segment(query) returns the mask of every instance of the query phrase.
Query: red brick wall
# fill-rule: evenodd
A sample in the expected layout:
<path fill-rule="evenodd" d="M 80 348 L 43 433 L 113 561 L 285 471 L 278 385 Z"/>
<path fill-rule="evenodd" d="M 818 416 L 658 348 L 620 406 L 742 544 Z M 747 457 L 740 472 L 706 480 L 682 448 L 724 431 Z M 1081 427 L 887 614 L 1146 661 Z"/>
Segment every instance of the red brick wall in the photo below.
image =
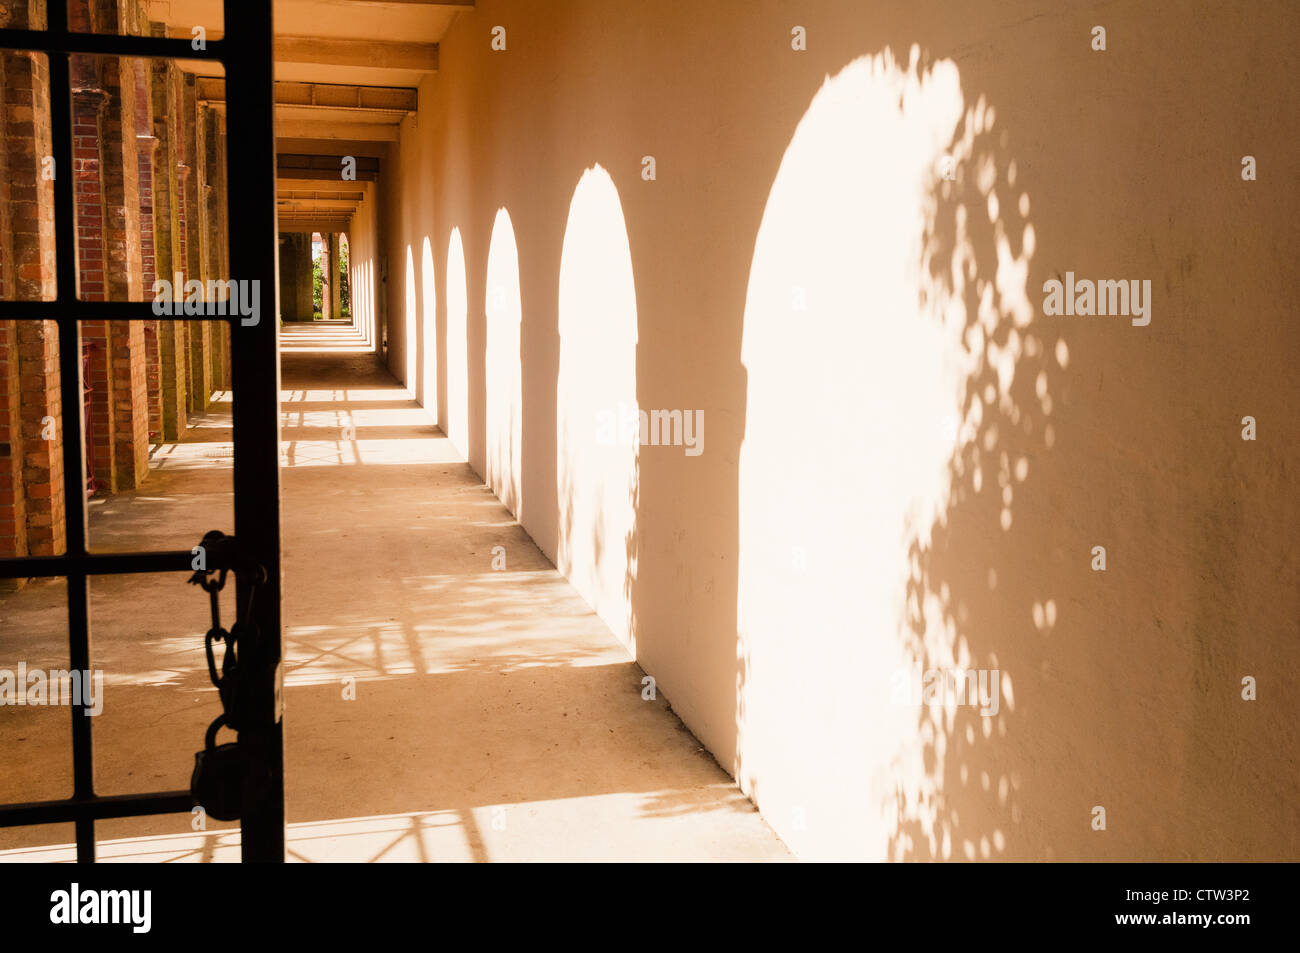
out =
<path fill-rule="evenodd" d="M 142 321 L 110 321 L 112 354 L 114 415 L 116 426 L 114 437 L 115 466 L 119 489 L 135 488 L 144 480 L 148 469 L 148 446 L 147 385 L 145 356 L 145 329 Z"/>
<path fill-rule="evenodd" d="M 53 441 L 46 438 L 48 420 L 60 421 L 60 408 L 57 327 L 53 321 L 18 321 L 19 375 L 23 461 L 22 476 L 26 499 L 26 527 L 28 551 L 33 554 L 62 554 L 66 546 L 64 519 L 63 472 L 61 450 L 61 425 L 56 424 Z"/>
<path fill-rule="evenodd" d="M 74 148 L 78 165 L 76 194 L 81 295 L 86 300 L 144 300 L 139 154 L 137 140 L 137 65 L 132 59 L 78 57 L 73 59 L 78 83 L 74 95 Z M 111 492 L 138 486 L 146 476 L 150 426 L 146 342 L 143 322 L 83 322 L 83 337 L 92 343 L 90 367 L 92 464 L 98 489 Z"/>
<path fill-rule="evenodd" d="M 16 321 L 2 321 L 0 325 L 0 558 L 28 555 L 25 497 L 22 484 L 23 448 L 20 413 L 20 381 L 18 372 L 18 330 Z"/>
<path fill-rule="evenodd" d="M 52 323 L 29 321 L 0 321 L 0 555 L 51 554 L 64 550 L 61 443 L 43 440 L 45 418 L 58 412 L 57 332 Z M 35 53 L 0 51 L 0 207 L 0 295 L 11 300 L 51 299 L 55 295 L 52 179 L 42 176 L 43 161 L 51 153 L 47 59 Z M 42 4 L 11 2 L 0 5 L 0 27 L 39 29 L 45 27 Z"/>
<path fill-rule="evenodd" d="M 136 61 L 128 58 L 106 58 L 102 65 L 103 84 L 111 99 L 105 115 L 102 147 L 107 233 L 107 274 L 110 300 L 144 300 L 140 186 L 137 139 Z M 118 489 L 138 487 L 147 474 L 149 419 L 144 322 L 115 321 L 111 323 L 111 358 L 114 429 L 113 453 Z M 124 12 L 120 29 L 128 27 Z"/>
<path fill-rule="evenodd" d="M 182 191 L 183 226 L 186 278 L 203 282 L 209 277 L 204 224 L 206 216 L 203 209 L 205 177 L 204 172 L 204 156 L 200 149 L 199 118 L 194 75 L 185 73 L 180 83 L 179 142 L 185 167 Z M 213 389 L 210 357 L 212 333 L 211 322 L 200 321 L 188 323 L 189 360 L 187 370 L 191 413 L 202 412 L 208 407 Z"/>
<path fill-rule="evenodd" d="M 79 56 L 72 58 L 73 84 L 73 143 L 76 181 L 74 195 L 78 240 L 79 297 L 88 301 L 108 300 L 108 282 L 106 274 L 107 249 L 103 176 L 103 115 L 109 103 L 108 93 L 99 86 L 99 63 L 95 57 Z M 112 396 L 108 321 L 84 321 L 81 326 L 82 340 L 90 344 L 89 385 L 91 393 L 90 433 L 93 450 L 91 465 L 96 487 L 112 493 L 118 488 L 113 463 L 114 404 Z"/>
<path fill-rule="evenodd" d="M 6 295 L 21 300 L 53 299 L 56 291 L 54 274 L 55 264 L 53 202 L 53 180 L 42 176 L 43 162 L 51 153 L 48 89 L 48 64 L 44 56 L 28 53 L 4 53 L 5 87 L 4 91 L 5 133 L 3 139 L 7 170 L 3 187 L 11 221 L 8 246 L 13 260 L 13 288 L 6 288 Z"/>
<path fill-rule="evenodd" d="M 179 216 L 181 210 L 177 120 L 179 76 L 175 65 L 169 61 L 157 60 L 152 63 L 153 130 L 158 143 L 155 160 L 154 216 L 156 269 L 161 277 L 172 280 L 176 271 L 185 271 Z M 159 370 L 163 421 L 161 430 L 162 440 L 176 440 L 184 432 L 187 422 L 188 391 L 185 370 L 188 363 L 188 333 L 186 322 L 159 321 Z M 163 35 L 162 24 L 155 24 L 150 28 L 155 35 Z"/>
<path fill-rule="evenodd" d="M 157 65 L 139 60 L 72 56 L 74 158 L 71 168 L 56 171 L 73 175 L 78 249 L 78 294 L 85 300 L 148 300 L 155 277 L 205 278 L 224 264 L 226 223 L 209 221 L 202 184 L 223 190 L 219 135 L 205 141 L 198 132 L 193 80 L 170 64 Z M 224 375 L 224 351 L 209 322 L 102 321 L 82 323 L 83 339 L 93 347 L 89 371 L 94 472 L 107 492 L 138 486 L 147 473 L 150 437 L 177 439 L 184 433 L 187 398 L 202 408 Z M 57 329 L 51 321 L 0 322 L 0 554 L 62 552 L 65 542 Z M 50 298 L 54 297 L 53 188 L 39 173 L 51 151 L 45 59 L 33 54 L 0 52 L 0 297 Z M 140 0 L 68 0 L 73 29 L 133 33 L 161 33 L 161 24 L 148 24 Z M 29 17 L 29 6 L 44 11 L 42 4 L 0 0 L 0 26 L 39 28 L 43 23 Z"/>

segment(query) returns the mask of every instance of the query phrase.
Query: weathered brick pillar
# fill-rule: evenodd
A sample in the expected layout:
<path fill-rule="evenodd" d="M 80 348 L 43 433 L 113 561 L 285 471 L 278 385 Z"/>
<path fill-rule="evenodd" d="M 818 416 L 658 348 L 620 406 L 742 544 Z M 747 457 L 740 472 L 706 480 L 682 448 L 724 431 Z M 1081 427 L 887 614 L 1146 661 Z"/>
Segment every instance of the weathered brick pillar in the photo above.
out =
<path fill-rule="evenodd" d="M 0 298 L 13 298 L 16 278 L 16 271 L 13 259 L 12 211 L 11 200 L 12 189 L 7 156 L 8 149 L 6 140 L 0 140 Z M 24 107 L 9 102 L 7 74 L 8 54 L 0 54 L 0 123 L 6 123 L 11 113 Z M 4 15 L 0 13 L 0 26 L 5 24 Z"/>
<path fill-rule="evenodd" d="M 141 264 L 142 287 L 147 298 L 152 296 L 153 284 L 157 276 L 155 242 L 153 182 L 153 163 L 158 141 L 152 134 L 136 133 L 137 158 Z"/>
<path fill-rule="evenodd" d="M 136 136 L 141 247 L 142 285 L 146 299 L 152 297 L 156 271 L 157 258 L 155 249 L 156 233 L 154 221 L 154 162 L 159 140 L 153 133 L 152 98 L 153 73 L 145 60 L 131 60 L 135 84 L 136 102 Z M 145 363 L 148 423 L 151 439 L 162 439 L 162 400 L 160 365 L 159 320 L 144 321 Z"/>
<path fill-rule="evenodd" d="M 148 424 L 144 321 L 112 321 L 110 325 L 112 332 L 112 365 L 114 369 L 114 384 L 113 393 L 117 426 L 114 443 L 119 489 L 135 488 L 143 482 L 148 472 Z"/>
<path fill-rule="evenodd" d="M 84 300 L 106 301 L 107 286 L 105 275 L 106 235 L 100 147 L 102 115 L 108 103 L 107 93 L 99 86 L 92 58 L 79 56 L 72 59 L 73 103 L 73 134 L 76 219 L 78 234 L 79 293 Z"/>
<path fill-rule="evenodd" d="M 102 175 L 104 191 L 109 300 L 144 300 L 142 264 L 136 102 L 135 62 L 129 58 L 104 57 L 101 76 L 110 99 L 101 124 Z M 149 432 L 144 323 L 140 321 L 111 321 L 110 360 L 114 427 L 112 440 L 117 489 L 130 489 L 139 486 L 147 476 Z M 123 4 L 116 18 L 117 29 L 128 32 L 132 24 L 128 13 L 134 5 Z M 106 9 L 114 6 L 112 0 L 104 0 Z"/>
<path fill-rule="evenodd" d="M 53 180 L 43 173 L 42 162 L 52 156 L 47 61 L 31 54 L 5 53 L 6 75 L 4 139 L 12 201 L 13 255 L 17 267 L 16 298 L 54 298 L 56 290 Z M 20 409 L 14 430 L 17 438 L 11 449 L 21 462 L 21 479 L 27 552 L 32 555 L 54 555 L 66 552 L 65 499 L 63 484 L 63 423 L 61 412 L 58 329 L 53 321 L 20 320 L 16 322 L 17 382 Z M 43 4 L 9 4 L 7 27 L 45 28 Z M 75 169 L 49 166 L 56 175 L 77 174 Z"/>
<path fill-rule="evenodd" d="M 156 276 L 157 257 L 155 246 L 153 163 L 158 141 L 152 134 L 144 135 L 136 136 L 139 176 L 140 216 L 143 289 L 146 298 L 152 298 Z M 144 331 L 148 426 L 150 434 L 160 437 L 163 431 L 159 331 L 160 320 L 143 321 Z"/>
<path fill-rule="evenodd" d="M 18 321 L 19 375 L 23 461 L 22 478 L 25 494 L 27 546 L 30 554 L 61 554 L 66 550 L 65 513 L 63 486 L 61 403 L 59 387 L 58 331 L 54 321 Z"/>
<path fill-rule="evenodd" d="M 57 331 L 52 323 L 30 320 L 0 322 L 0 556 L 45 555 L 63 551 L 63 497 L 60 429 L 46 418 L 58 413 Z M 47 63 L 42 57 L 27 52 L 0 51 L 0 228 L 0 295 L 11 300 L 53 299 L 55 291 L 53 180 L 44 174 L 51 151 Z M 44 29 L 44 4 L 15 0 L 0 5 L 0 28 Z M 38 478 L 29 487 L 24 480 L 28 475 Z M 10 581 L 5 588 L 16 588 L 22 581 Z M 28 420 L 38 424 L 33 432 Z"/>
<path fill-rule="evenodd" d="M 178 208 L 179 259 L 175 270 L 182 283 L 182 290 L 176 293 L 183 298 L 183 282 L 196 277 L 191 270 L 192 264 L 190 254 L 191 240 L 189 220 L 194 214 L 189 198 L 189 184 L 193 169 L 185 162 L 183 124 L 179 113 L 177 119 L 178 144 L 177 187 L 175 198 Z M 177 322 L 183 329 L 178 335 L 178 340 L 183 341 L 184 349 L 177 359 L 181 362 L 184 379 L 185 405 L 187 416 L 195 412 L 196 399 L 194 395 L 195 388 L 193 355 L 200 332 L 200 325 L 192 321 Z"/>
<path fill-rule="evenodd" d="M 176 159 L 177 189 L 174 194 L 177 205 L 178 251 L 179 256 L 174 270 L 184 279 L 194 277 L 191 270 L 189 219 L 193 213 L 189 198 L 190 161 L 185 133 L 185 77 L 182 71 L 176 69 L 174 88 L 172 92 L 172 110 L 174 118 L 174 148 Z M 180 322 L 183 326 L 183 337 L 184 349 L 180 357 L 183 368 L 185 388 L 185 404 L 187 415 L 192 411 L 194 404 L 191 354 L 194 345 L 192 340 L 197 326 L 190 322 Z"/>
<path fill-rule="evenodd" d="M 199 152 L 198 125 L 195 78 L 192 74 L 184 74 L 181 86 L 181 108 L 179 118 L 183 157 L 188 170 L 184 176 L 183 193 L 185 216 L 184 225 L 187 267 L 186 279 L 203 282 L 207 280 L 203 201 L 203 158 Z M 212 381 L 209 356 L 211 332 L 209 321 L 198 321 L 189 323 L 189 409 L 192 414 L 207 409 L 212 392 Z"/>
<path fill-rule="evenodd" d="M 208 279 L 223 279 L 227 277 L 221 224 L 225 205 L 225 195 L 221 185 L 221 165 L 218 141 L 218 110 L 208 105 L 200 107 L 198 122 L 198 147 L 202 170 L 203 192 L 204 271 Z M 209 322 L 209 366 L 211 385 L 214 390 L 220 390 L 225 377 L 224 360 L 223 333 L 226 329 L 223 321 Z"/>
<path fill-rule="evenodd" d="M 209 141 L 213 155 L 210 177 L 214 192 L 215 236 L 215 269 L 218 277 L 230 279 L 229 235 L 229 218 L 227 176 L 227 150 L 226 117 L 223 109 L 213 109 L 212 135 Z M 230 389 L 230 360 L 231 328 L 227 322 L 217 322 L 214 340 L 218 356 L 218 370 L 214 382 L 214 387 L 226 391 Z"/>
<path fill-rule="evenodd" d="M 187 278 L 192 276 L 191 268 L 189 219 L 193 211 L 189 197 L 191 168 L 185 131 L 184 75 L 178 69 L 175 73 L 173 109 L 174 127 L 173 145 L 176 162 L 177 186 L 175 194 L 177 204 L 178 250 L 179 255 L 175 270 L 180 272 Z"/>
<path fill-rule="evenodd" d="M 168 60 L 152 60 L 149 67 L 152 74 L 153 128 L 156 140 L 153 206 L 155 269 L 159 277 L 173 282 L 176 273 L 184 271 L 181 237 L 176 118 L 176 101 L 179 77 L 175 64 Z M 187 401 L 186 366 L 188 350 L 185 321 L 160 320 L 158 342 L 162 417 L 161 440 L 178 441 L 185 430 L 187 419 Z M 164 24 L 151 24 L 151 32 L 156 36 L 165 36 Z"/>
<path fill-rule="evenodd" d="M 103 84 L 110 98 L 102 123 L 102 173 L 106 211 L 105 223 L 108 258 L 106 272 L 109 284 L 109 300 L 143 300 L 138 157 L 136 142 L 135 78 L 133 74 L 133 61 L 127 58 L 104 58 L 102 65 Z"/>
<path fill-rule="evenodd" d="M 100 86 L 97 59 L 86 56 L 74 56 L 71 61 L 74 165 L 75 182 L 74 197 L 77 230 L 79 293 L 84 300 L 107 301 L 107 236 L 101 150 L 103 115 L 108 103 L 108 93 Z M 83 342 L 90 347 L 90 359 L 86 381 L 90 389 L 90 471 L 97 487 L 109 492 L 116 491 L 116 475 L 113 463 L 114 403 L 112 399 L 108 321 L 82 321 Z M 75 7 L 70 11 L 72 26 L 79 26 Z"/>
<path fill-rule="evenodd" d="M 220 274 L 229 279 L 235 278 L 230 273 L 230 233 L 229 196 L 227 173 L 228 143 L 226 114 L 223 108 L 218 114 L 216 142 L 217 146 L 217 187 L 220 198 L 218 227 Z M 219 386 L 228 392 L 231 388 L 231 360 L 232 326 L 224 322 L 221 326 L 222 372 Z"/>
<path fill-rule="evenodd" d="M 136 136 L 136 78 L 132 59 L 73 57 L 74 89 L 74 152 L 77 164 L 76 198 L 81 296 L 88 300 L 144 300 L 137 141 Z M 92 465 L 98 489 L 111 493 L 139 486 L 147 473 L 149 420 L 144 326 L 142 322 L 95 321 L 83 323 L 83 336 L 91 344 L 90 361 Z"/>
<path fill-rule="evenodd" d="M 22 437 L 20 391 L 18 321 L 0 321 L 0 558 L 28 555 L 25 496 L 22 478 L 24 441 Z"/>

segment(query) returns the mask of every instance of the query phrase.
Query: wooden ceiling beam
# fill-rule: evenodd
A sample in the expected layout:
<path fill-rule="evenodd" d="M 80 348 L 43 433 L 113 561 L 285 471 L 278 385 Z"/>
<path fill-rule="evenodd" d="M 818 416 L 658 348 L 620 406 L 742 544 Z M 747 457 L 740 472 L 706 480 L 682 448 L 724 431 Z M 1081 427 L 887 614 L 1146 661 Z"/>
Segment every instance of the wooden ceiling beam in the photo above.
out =
<path fill-rule="evenodd" d="M 277 158 L 277 178 L 283 180 L 308 180 L 338 184 L 345 188 L 352 182 L 376 181 L 380 170 L 380 158 L 355 155 L 355 180 L 342 178 L 345 156 L 332 154 L 278 153 Z"/>
<path fill-rule="evenodd" d="M 274 58 L 276 63 L 325 66 L 373 68 L 435 72 L 438 68 L 439 52 L 437 43 L 417 43 L 296 36 L 278 36 L 274 42 Z"/>
<path fill-rule="evenodd" d="M 292 138 L 361 140 L 375 142 L 397 142 L 399 135 L 399 127 L 394 124 L 387 124 L 356 122 L 344 122 L 309 119 L 277 119 L 275 127 L 277 136 Z"/>
<path fill-rule="evenodd" d="M 388 114 L 398 117 L 416 112 L 418 107 L 418 90 L 411 87 L 395 87 L 279 81 L 274 85 L 274 100 L 276 105 L 315 109 L 346 110 L 369 114 Z M 196 82 L 196 97 L 198 101 L 216 104 L 225 104 L 225 77 L 197 77 Z"/>

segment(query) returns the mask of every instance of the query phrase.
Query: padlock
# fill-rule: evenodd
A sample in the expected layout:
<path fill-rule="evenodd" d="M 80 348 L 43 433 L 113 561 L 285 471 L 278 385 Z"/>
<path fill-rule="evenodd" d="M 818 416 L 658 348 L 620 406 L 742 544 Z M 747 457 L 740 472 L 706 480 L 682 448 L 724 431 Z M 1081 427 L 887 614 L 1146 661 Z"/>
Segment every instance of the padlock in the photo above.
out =
<path fill-rule="evenodd" d="M 224 715 L 218 717 L 208 728 L 205 738 L 205 749 L 195 754 L 195 765 L 190 784 L 192 803 L 214 819 L 225 821 L 239 820 L 242 815 L 243 799 L 244 765 L 238 742 L 216 745 L 215 738 L 218 730 L 225 722 Z"/>

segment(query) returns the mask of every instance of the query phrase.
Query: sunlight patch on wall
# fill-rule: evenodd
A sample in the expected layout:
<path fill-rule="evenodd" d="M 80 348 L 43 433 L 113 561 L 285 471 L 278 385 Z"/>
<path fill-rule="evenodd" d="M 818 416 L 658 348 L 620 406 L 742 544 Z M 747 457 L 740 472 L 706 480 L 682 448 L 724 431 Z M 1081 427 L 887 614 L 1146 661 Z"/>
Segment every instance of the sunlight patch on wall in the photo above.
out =
<path fill-rule="evenodd" d="M 419 319 L 417 293 L 417 280 L 412 250 L 409 244 L 406 249 L 404 284 L 405 297 L 403 315 L 403 324 L 405 333 L 403 341 L 404 351 L 404 372 L 403 383 L 410 394 L 415 397 L 417 390 L 417 329 Z"/>
<path fill-rule="evenodd" d="M 460 228 L 453 228 L 450 238 L 447 258 L 446 281 L 446 304 L 447 308 L 446 329 L 446 436 L 462 455 L 468 456 L 468 411 L 467 294 L 466 271 L 463 245 Z"/>
<path fill-rule="evenodd" d="M 522 471 L 522 388 L 520 355 L 521 309 L 518 254 L 513 226 L 508 211 L 502 207 L 496 214 L 489 251 L 485 302 L 487 323 L 486 362 L 486 395 L 487 481 L 496 495 L 515 516 L 519 514 Z"/>
<path fill-rule="evenodd" d="M 422 299 L 421 320 L 423 342 L 422 357 L 421 392 L 417 398 L 436 420 L 438 416 L 437 375 L 437 365 L 436 282 L 432 247 L 430 239 L 427 235 L 423 241 L 421 259 Z"/>
<path fill-rule="evenodd" d="M 631 253 L 618 191 L 606 170 L 597 165 L 583 174 L 572 199 L 562 250 L 559 289 L 560 352 L 557 385 L 557 484 L 560 518 L 557 566 L 609 627 L 632 649 L 630 629 L 630 580 L 636 569 L 629 559 L 635 525 L 637 450 L 635 428 L 612 432 L 601 423 L 622 407 L 636 407 L 637 310 Z"/>
<path fill-rule="evenodd" d="M 1003 231 L 995 231 L 995 257 L 975 252 L 951 199 L 954 167 L 968 190 L 998 172 L 991 156 L 974 153 L 975 135 L 993 113 L 966 109 L 957 66 L 947 59 L 923 67 L 916 46 L 907 65 L 888 52 L 856 60 L 822 86 L 796 130 L 774 182 L 756 241 L 745 310 L 742 357 L 748 376 L 747 425 L 739 460 L 739 779 L 787 844 L 805 859 L 885 859 L 898 842 L 901 804 L 918 814 L 941 791 L 943 750 L 921 726 L 917 708 L 897 703 L 890 678 L 924 663 L 981 666 L 989 661 L 961 653 L 959 626 L 944 598 L 919 586 L 913 567 L 954 504 L 966 450 L 984 434 L 976 405 L 1006 402 L 1020 355 L 1019 331 L 1032 316 L 1024 286 L 1034 236 L 1029 228 L 1017 254 Z M 990 180 L 981 199 L 988 223 L 1000 220 Z M 997 367 L 992 394 L 972 393 L 990 365 Z"/>

